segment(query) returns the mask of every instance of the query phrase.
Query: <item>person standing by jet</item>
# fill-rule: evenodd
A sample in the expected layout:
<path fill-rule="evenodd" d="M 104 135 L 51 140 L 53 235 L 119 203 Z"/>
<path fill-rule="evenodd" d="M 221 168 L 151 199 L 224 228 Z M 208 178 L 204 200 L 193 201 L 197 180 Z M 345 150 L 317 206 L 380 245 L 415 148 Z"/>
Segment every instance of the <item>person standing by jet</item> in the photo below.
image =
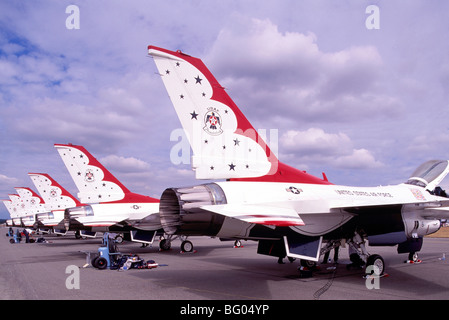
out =
<path fill-rule="evenodd" d="M 21 234 L 19 230 L 20 229 L 16 229 L 16 236 L 17 242 L 19 242 L 20 244 L 21 240 Z"/>
<path fill-rule="evenodd" d="M 24 228 L 22 233 L 24 234 L 26 241 L 24 242 L 29 243 L 29 232 L 25 229 Z"/>

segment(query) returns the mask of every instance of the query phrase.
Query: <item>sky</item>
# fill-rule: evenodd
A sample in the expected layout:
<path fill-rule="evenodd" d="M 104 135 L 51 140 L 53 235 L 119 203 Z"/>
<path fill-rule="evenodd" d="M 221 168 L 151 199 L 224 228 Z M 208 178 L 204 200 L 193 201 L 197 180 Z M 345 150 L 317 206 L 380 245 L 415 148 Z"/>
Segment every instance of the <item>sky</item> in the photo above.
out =
<path fill-rule="evenodd" d="M 8 199 L 8 194 L 15 193 L 14 187 L 34 187 L 27 173 L 32 172 L 48 173 L 75 196 L 77 190 L 55 148 L 54 143 L 71 143 L 84 146 L 132 191 L 158 198 L 166 188 L 198 184 L 190 165 L 173 163 L 170 153 L 179 141 L 170 138 L 180 124 L 152 59 L 147 53 L 147 45 L 153 45 L 183 52 L 201 58 L 255 128 L 274 134 L 269 142 L 281 161 L 317 176 L 325 172 L 330 182 L 343 185 L 370 186 L 403 183 L 421 163 L 433 159 L 449 159 L 449 134 L 447 121 L 449 113 L 449 40 L 447 42 L 449 2 L 416 0 L 351 0 L 343 1 L 321 0 L 257 0 L 125 1 L 113 0 L 79 1 L 48 0 L 32 1 L 0 1 L 0 199 Z M 0 206 L 0 219 L 9 217 L 6 208 Z"/>

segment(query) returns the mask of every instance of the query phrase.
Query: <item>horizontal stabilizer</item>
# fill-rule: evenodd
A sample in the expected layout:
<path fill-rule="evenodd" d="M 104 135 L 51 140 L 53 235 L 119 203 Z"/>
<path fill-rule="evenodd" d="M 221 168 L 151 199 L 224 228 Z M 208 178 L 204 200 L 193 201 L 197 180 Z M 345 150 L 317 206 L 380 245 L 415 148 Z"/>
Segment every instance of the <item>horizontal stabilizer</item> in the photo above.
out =
<path fill-rule="evenodd" d="M 304 221 L 299 216 L 296 211 L 290 208 L 285 208 L 262 205 L 239 205 L 225 204 L 223 205 L 210 205 L 200 206 L 201 209 L 217 213 L 229 217 L 241 220 L 250 223 L 274 226 L 305 226 Z"/>

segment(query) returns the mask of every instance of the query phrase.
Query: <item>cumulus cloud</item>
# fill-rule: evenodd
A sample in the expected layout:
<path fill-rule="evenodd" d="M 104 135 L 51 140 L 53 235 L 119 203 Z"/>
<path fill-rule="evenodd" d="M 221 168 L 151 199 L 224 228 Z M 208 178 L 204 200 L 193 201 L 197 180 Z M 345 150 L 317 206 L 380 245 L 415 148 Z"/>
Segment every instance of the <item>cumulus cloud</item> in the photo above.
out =
<path fill-rule="evenodd" d="M 12 177 L 5 176 L 7 175 L 0 174 L 0 184 L 3 185 L 7 185 L 11 187 L 19 182 L 20 181 L 16 178 Z"/>
<path fill-rule="evenodd" d="M 319 119 L 321 120 L 347 122 L 368 116 L 372 117 L 395 116 L 403 107 L 400 100 L 381 91 L 383 59 L 375 46 L 353 46 L 343 50 L 332 52 L 325 52 L 319 48 L 317 36 L 313 33 L 281 32 L 271 20 L 247 19 L 238 16 L 232 25 L 221 30 L 209 54 L 209 60 L 226 87 L 255 114 L 265 117 L 275 109 L 278 116 L 282 114 L 295 123 Z"/>
<path fill-rule="evenodd" d="M 13 188 L 18 187 L 20 183 L 22 183 L 19 179 L 3 174 L 0 173 L 0 193 L 1 191 L 0 199 L 8 199 L 7 194 L 17 193 L 16 192 Z M 4 205 L 1 205 L 0 208 L 4 210 Z"/>
<path fill-rule="evenodd" d="M 300 131 L 290 130 L 283 134 L 280 140 L 282 149 L 285 152 L 294 152 L 300 154 L 308 154 L 333 155 L 346 153 L 353 147 L 349 137 L 345 133 L 330 134 L 319 128 L 311 128 L 305 131 Z"/>
<path fill-rule="evenodd" d="M 371 153 L 371 152 L 365 149 L 354 149 L 351 154 L 345 155 L 338 157 L 334 160 L 334 164 L 336 168 L 353 169 L 367 169 L 378 168 L 383 166 L 382 162 L 376 160 L 374 156 Z"/>
<path fill-rule="evenodd" d="M 114 155 L 108 155 L 108 156 L 101 158 L 100 161 L 105 167 L 112 170 L 116 170 L 122 172 L 137 172 L 141 173 L 150 170 L 150 164 L 142 160 L 132 157 L 125 157 Z"/>
<path fill-rule="evenodd" d="M 116 153 L 124 159 L 106 159 L 131 191 L 141 190 L 157 197 L 166 186 L 192 185 L 197 183 L 189 166 L 173 166 L 170 160 L 170 132 L 180 125 L 153 62 L 146 57 L 146 45 L 151 44 L 174 50 L 178 49 L 202 59 L 255 127 L 279 130 L 280 144 L 278 149 L 280 160 L 301 169 L 326 171 L 330 180 L 356 184 L 384 183 L 388 179 L 402 181 L 405 174 L 430 157 L 446 159 L 447 125 L 448 43 L 445 39 L 447 4 L 435 3 L 424 7 L 413 2 L 406 6 L 391 1 L 382 5 L 382 26 L 380 30 L 366 30 L 364 23 L 366 4 L 356 2 L 342 5 L 319 1 L 246 1 L 208 2 L 171 1 L 148 4 L 147 0 L 136 0 L 131 3 L 100 0 L 81 4 L 81 30 L 67 30 L 65 24 L 67 2 L 41 1 L 38 6 L 32 2 L 0 1 L 0 139 L 0 175 L 19 178 L 17 184 L 29 183 L 26 171 L 58 172 L 63 180 L 66 174 L 52 147 L 53 143 L 71 143 L 83 145 L 100 159 Z M 3 177 L 0 183 L 5 195 L 10 190 Z M 358 168 L 362 178 L 358 179 L 347 168 Z"/>
<path fill-rule="evenodd" d="M 361 169 L 374 168 L 382 166 L 381 162 L 377 161 L 371 152 L 365 149 L 358 149 L 354 148 L 353 143 L 349 137 L 343 133 L 327 133 L 323 130 L 319 128 L 311 128 L 305 131 L 299 131 L 289 130 L 280 137 L 280 148 L 283 156 L 289 159 L 294 159 L 295 162 L 326 165 L 344 169 Z"/>
<path fill-rule="evenodd" d="M 151 83 L 157 81 L 144 73 L 128 73 L 116 78 L 116 83 L 100 86 L 96 82 L 95 77 L 89 77 L 93 70 L 81 75 L 77 67 L 63 59 L 53 59 L 53 55 L 32 56 L 18 57 L 6 55 L 0 56 L 0 66 L 4 65 L 7 72 L 0 74 L 0 83 L 3 84 L 0 95 L 5 105 L 0 110 L 0 117 L 6 128 L 16 134 L 10 136 L 11 143 L 19 139 L 21 144 L 30 144 L 30 148 L 39 148 L 55 142 L 72 142 L 111 151 L 122 144 L 138 137 L 152 121 L 151 111 L 146 100 L 148 92 L 151 92 Z M 144 86 L 148 87 L 145 92 Z"/>

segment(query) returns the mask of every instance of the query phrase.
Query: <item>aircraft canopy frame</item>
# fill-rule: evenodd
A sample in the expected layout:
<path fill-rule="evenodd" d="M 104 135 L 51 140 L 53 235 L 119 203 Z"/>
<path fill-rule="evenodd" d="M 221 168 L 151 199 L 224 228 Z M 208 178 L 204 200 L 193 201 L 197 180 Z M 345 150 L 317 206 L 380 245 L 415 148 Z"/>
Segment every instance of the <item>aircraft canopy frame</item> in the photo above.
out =
<path fill-rule="evenodd" d="M 445 160 L 430 160 L 420 165 L 413 173 L 406 183 L 407 184 L 415 185 L 433 190 L 444 178 L 449 172 L 449 161 Z"/>

